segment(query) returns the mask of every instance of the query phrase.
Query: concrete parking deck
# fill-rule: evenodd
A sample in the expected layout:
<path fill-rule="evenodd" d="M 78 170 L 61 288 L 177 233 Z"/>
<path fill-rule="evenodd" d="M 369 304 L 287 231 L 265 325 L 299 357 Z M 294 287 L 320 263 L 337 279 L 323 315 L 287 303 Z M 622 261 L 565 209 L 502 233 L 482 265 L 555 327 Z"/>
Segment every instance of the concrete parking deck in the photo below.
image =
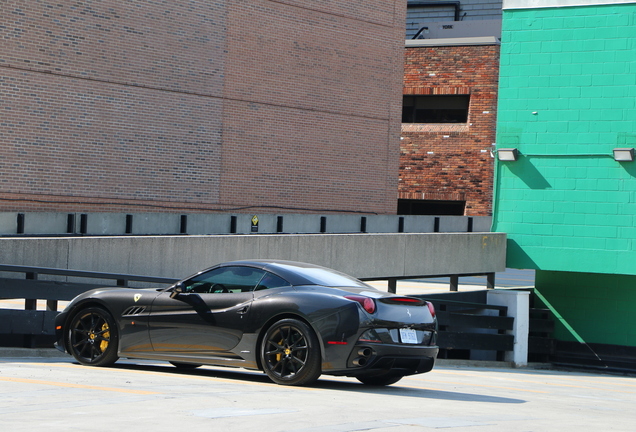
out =
<path fill-rule="evenodd" d="M 45 429 L 49 432 L 86 428 L 96 432 L 134 429 L 172 432 L 176 430 L 231 430 L 280 432 L 344 432 L 368 430 L 378 432 L 402 432 L 445 429 L 461 432 L 540 431 L 632 431 L 634 426 L 633 406 L 636 402 L 636 380 L 629 377 L 550 370 L 437 366 L 431 373 L 407 377 L 394 386 L 379 388 L 365 386 L 350 378 L 322 377 L 315 386 L 304 388 L 283 387 L 270 383 L 264 374 L 231 369 L 205 367 L 185 374 L 166 363 L 121 361 L 113 368 L 96 368 L 80 366 L 69 359 L 16 359 L 0 358 L 0 424 L 3 430 L 15 432 Z"/>

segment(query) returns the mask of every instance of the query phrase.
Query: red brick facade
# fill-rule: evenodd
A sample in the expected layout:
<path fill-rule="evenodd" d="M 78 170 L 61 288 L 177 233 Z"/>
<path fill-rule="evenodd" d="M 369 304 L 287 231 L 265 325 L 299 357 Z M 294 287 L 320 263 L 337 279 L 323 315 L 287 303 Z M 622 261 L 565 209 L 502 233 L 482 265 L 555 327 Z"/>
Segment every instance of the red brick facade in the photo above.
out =
<path fill-rule="evenodd" d="M 64 2 L 44 1 L 3 2 L 0 8 L 0 163 L 0 211 L 218 211 L 248 207 L 263 212 L 357 211 L 386 214 L 395 213 L 399 150 L 403 40 L 406 2 L 379 0 L 360 2 L 329 0 L 313 4 L 299 0 L 169 1 L 134 1 Z"/>
<path fill-rule="evenodd" d="M 497 91 L 499 63 L 499 45 L 494 45 L 427 47 L 410 47 L 406 49 L 404 84 L 404 94 L 470 94 L 469 116 L 467 124 L 402 124 L 399 193 L 400 199 L 416 199 L 466 202 L 465 214 L 469 216 L 486 216 L 491 214 L 493 174 L 493 160 L 489 152 L 495 140 Z"/>

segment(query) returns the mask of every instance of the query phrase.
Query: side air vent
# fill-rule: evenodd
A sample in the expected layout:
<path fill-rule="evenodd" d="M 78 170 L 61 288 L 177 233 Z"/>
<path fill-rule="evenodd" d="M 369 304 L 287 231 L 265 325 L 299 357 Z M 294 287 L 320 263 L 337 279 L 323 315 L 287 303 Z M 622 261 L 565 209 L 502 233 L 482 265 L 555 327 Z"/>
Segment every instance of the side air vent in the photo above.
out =
<path fill-rule="evenodd" d="M 145 311 L 146 307 L 144 306 L 131 306 L 122 313 L 122 316 L 140 315 L 141 314 Z"/>

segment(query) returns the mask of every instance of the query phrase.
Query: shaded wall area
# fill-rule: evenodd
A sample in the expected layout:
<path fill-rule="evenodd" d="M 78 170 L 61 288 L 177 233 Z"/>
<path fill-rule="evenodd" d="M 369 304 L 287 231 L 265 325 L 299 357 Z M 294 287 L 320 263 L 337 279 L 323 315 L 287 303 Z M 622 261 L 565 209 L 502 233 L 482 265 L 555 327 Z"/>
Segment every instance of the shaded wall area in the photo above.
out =
<path fill-rule="evenodd" d="M 633 306 L 636 302 L 636 277 L 631 275 L 619 275 L 571 272 L 545 271 L 537 270 L 536 275 L 536 288 L 551 304 L 563 320 L 555 320 L 555 339 L 574 342 L 578 341 L 576 334 L 587 343 L 636 346 L 636 317 L 633 313 Z"/>

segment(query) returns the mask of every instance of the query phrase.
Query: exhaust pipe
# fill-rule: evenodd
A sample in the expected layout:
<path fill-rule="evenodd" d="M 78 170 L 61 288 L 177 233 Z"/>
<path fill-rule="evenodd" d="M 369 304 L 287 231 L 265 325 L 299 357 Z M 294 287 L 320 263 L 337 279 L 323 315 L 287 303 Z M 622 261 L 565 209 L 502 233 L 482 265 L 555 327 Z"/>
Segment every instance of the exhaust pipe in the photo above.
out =
<path fill-rule="evenodd" d="M 367 364 L 369 360 L 373 353 L 372 349 L 367 347 L 363 347 L 358 350 L 357 353 L 359 357 L 355 359 L 354 359 L 352 363 L 356 366 L 363 366 Z"/>
<path fill-rule="evenodd" d="M 364 357 L 370 357 L 372 352 L 370 348 L 362 348 L 358 350 L 358 355 Z"/>
<path fill-rule="evenodd" d="M 363 357 L 360 357 L 353 360 L 353 364 L 356 366 L 363 366 L 367 363 L 367 359 Z"/>

